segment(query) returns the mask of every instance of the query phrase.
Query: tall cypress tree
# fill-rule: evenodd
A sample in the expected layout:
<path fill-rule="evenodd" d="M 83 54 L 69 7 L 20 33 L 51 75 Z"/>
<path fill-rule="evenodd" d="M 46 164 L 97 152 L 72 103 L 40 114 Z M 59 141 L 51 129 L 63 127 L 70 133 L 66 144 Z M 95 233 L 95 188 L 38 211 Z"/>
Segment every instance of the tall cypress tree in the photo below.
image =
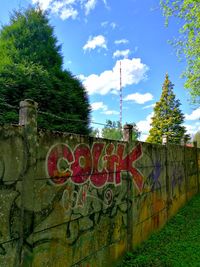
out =
<path fill-rule="evenodd" d="M 57 43 L 57 39 L 54 35 L 53 27 L 49 24 L 48 15 L 40 10 L 32 8 L 23 11 L 14 12 L 10 19 L 10 23 L 2 27 L 0 34 L 0 103 L 4 102 L 18 107 L 20 101 L 25 99 L 30 98 L 38 102 L 40 111 L 53 114 L 63 118 L 63 120 L 49 115 L 40 114 L 38 120 L 39 127 L 55 130 L 67 131 L 77 133 L 88 134 L 89 130 L 89 123 L 90 107 L 85 89 L 79 80 L 72 75 L 69 71 L 63 70 L 63 58 L 61 54 L 61 48 Z M 12 111 L 4 109 L 3 105 L 0 105 L 0 123 L 7 123 L 17 121 L 18 114 Z"/>
<path fill-rule="evenodd" d="M 154 108 L 154 114 L 152 118 L 150 133 L 146 141 L 152 143 L 162 144 L 162 136 L 165 135 L 168 137 L 168 143 L 180 144 L 181 140 L 186 132 L 185 127 L 181 125 L 184 121 L 184 116 L 180 109 L 180 101 L 176 99 L 175 95 L 173 92 L 173 88 L 174 86 L 169 79 L 168 74 L 166 74 L 165 80 L 162 88 L 162 92 L 160 100 L 156 104 Z"/>

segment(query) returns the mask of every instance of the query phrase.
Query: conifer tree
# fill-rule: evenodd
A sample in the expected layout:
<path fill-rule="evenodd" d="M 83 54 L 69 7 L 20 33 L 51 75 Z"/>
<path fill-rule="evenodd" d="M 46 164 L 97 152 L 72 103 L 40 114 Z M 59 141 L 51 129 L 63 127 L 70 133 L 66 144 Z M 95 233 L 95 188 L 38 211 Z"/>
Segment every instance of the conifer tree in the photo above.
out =
<path fill-rule="evenodd" d="M 180 144 L 183 137 L 186 131 L 184 126 L 182 124 L 184 120 L 184 116 L 180 109 L 180 101 L 176 99 L 175 95 L 173 92 L 173 88 L 174 86 L 169 79 L 168 74 L 166 74 L 165 80 L 162 88 L 162 92 L 160 100 L 156 104 L 154 108 L 154 114 L 152 118 L 150 133 L 146 141 L 152 143 L 162 144 L 162 136 L 165 135 L 168 137 L 168 143 Z"/>
<path fill-rule="evenodd" d="M 12 14 L 9 24 L 2 27 L 0 31 L 0 111 L 0 123 L 18 122 L 18 114 L 12 110 L 6 110 L 3 105 L 4 102 L 18 107 L 20 101 L 29 98 L 38 101 L 39 109 L 43 114 L 39 113 L 38 122 L 39 127 L 55 130 L 65 131 L 85 134 L 89 134 L 89 121 L 90 107 L 85 89 L 79 80 L 72 75 L 69 71 L 63 69 L 63 58 L 61 54 L 61 48 L 57 43 L 57 39 L 54 35 L 53 27 L 49 23 L 48 14 L 38 9 L 30 8 L 24 11 L 16 11 Z M 48 115 L 49 113 L 56 115 L 55 117 Z"/>

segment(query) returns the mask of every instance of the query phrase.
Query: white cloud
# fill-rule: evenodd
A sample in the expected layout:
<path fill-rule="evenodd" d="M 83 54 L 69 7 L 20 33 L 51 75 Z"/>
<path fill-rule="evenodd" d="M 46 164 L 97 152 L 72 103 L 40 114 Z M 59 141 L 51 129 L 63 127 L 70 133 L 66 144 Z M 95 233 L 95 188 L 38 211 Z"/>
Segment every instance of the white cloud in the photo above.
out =
<path fill-rule="evenodd" d="M 113 110 L 109 110 L 107 105 L 106 105 L 102 102 L 95 102 L 91 104 L 91 107 L 93 111 L 101 110 L 102 115 L 103 114 L 110 115 L 117 115 L 120 113 L 117 111 Z"/>
<path fill-rule="evenodd" d="M 91 36 L 90 36 L 87 42 L 83 47 L 83 50 L 87 51 L 86 50 L 96 49 L 94 48 L 98 47 L 102 48 L 107 49 L 106 40 L 104 36 L 103 35 L 99 35 L 92 38 Z"/>
<path fill-rule="evenodd" d="M 32 0 L 33 5 L 34 4 L 38 4 L 41 8 L 41 9 L 46 10 L 48 8 L 49 8 L 50 5 L 53 0 Z"/>
<path fill-rule="evenodd" d="M 106 8 L 109 8 L 107 2 L 107 0 L 102 0 Z"/>
<path fill-rule="evenodd" d="M 114 30 L 117 26 L 118 25 L 114 22 L 113 21 L 110 25 Z"/>
<path fill-rule="evenodd" d="M 102 109 L 103 110 L 107 110 L 107 106 L 102 103 L 104 102 L 95 102 L 91 104 L 91 107 L 93 111 L 94 111 Z"/>
<path fill-rule="evenodd" d="M 197 109 L 193 111 L 190 115 L 186 114 L 185 115 L 185 120 L 199 120 L 200 118 L 200 108 L 197 108 Z"/>
<path fill-rule="evenodd" d="M 103 27 L 106 27 L 107 26 L 109 22 L 107 21 L 105 21 L 101 23 L 102 28 Z"/>
<path fill-rule="evenodd" d="M 78 11 L 74 9 L 71 7 L 69 8 L 63 8 L 61 12 L 60 16 L 62 20 L 65 20 L 69 18 L 76 19 L 77 15 L 78 15 Z"/>
<path fill-rule="evenodd" d="M 151 129 L 151 125 L 150 125 L 152 121 L 152 118 L 154 113 L 153 112 L 151 113 L 147 116 L 145 120 L 142 120 L 137 123 L 136 124 L 138 128 L 138 129 L 141 133 L 140 139 L 141 141 L 145 141 L 148 136 L 149 130 Z"/>
<path fill-rule="evenodd" d="M 141 94 L 139 93 L 135 93 L 127 95 L 124 99 L 124 101 L 133 101 L 138 104 L 144 104 L 144 103 L 152 100 L 153 99 L 153 95 L 150 93 Z"/>
<path fill-rule="evenodd" d="M 130 42 L 126 39 L 119 39 L 121 40 L 116 40 L 114 43 L 117 45 L 122 44 L 126 44 Z"/>
<path fill-rule="evenodd" d="M 92 74 L 88 76 L 80 75 L 79 77 L 82 81 L 89 94 L 99 94 L 104 95 L 109 93 L 113 91 L 115 92 L 120 90 L 119 82 L 120 66 L 120 61 L 118 60 L 112 70 L 106 70 L 100 74 L 99 75 L 95 74 Z M 148 66 L 142 63 L 140 58 L 133 58 L 131 59 L 125 59 L 121 60 L 122 74 L 122 87 L 124 87 L 128 85 L 137 84 L 141 81 L 146 78 L 146 73 L 148 70 Z"/>
<path fill-rule="evenodd" d="M 109 110 L 102 112 L 103 114 L 108 115 L 117 115 L 120 113 L 118 111 L 112 110 Z"/>
<path fill-rule="evenodd" d="M 130 50 L 128 49 L 124 50 L 120 50 L 122 51 L 119 50 L 116 50 L 113 54 L 113 58 L 118 57 L 122 57 L 120 56 L 127 58 L 130 53 Z"/>
<path fill-rule="evenodd" d="M 143 109 L 154 108 L 155 106 L 155 102 L 154 104 L 148 105 L 144 107 L 141 108 Z"/>
<path fill-rule="evenodd" d="M 117 26 L 118 25 L 114 22 L 103 21 L 101 24 L 101 25 L 103 28 L 110 27 L 113 29 L 115 29 Z"/>
<path fill-rule="evenodd" d="M 59 11 L 60 10 L 61 10 L 64 5 L 64 2 L 56 1 L 52 3 L 52 5 L 51 9 L 53 13 L 58 13 Z"/>
<path fill-rule="evenodd" d="M 77 0 L 63 0 L 61 1 L 65 3 L 63 4 L 68 4 L 68 5 L 77 3 Z"/>
<path fill-rule="evenodd" d="M 187 133 L 191 135 L 192 136 L 198 131 L 200 131 L 200 122 L 197 122 L 191 125 L 189 124 L 184 124 L 185 128 L 186 126 Z"/>
<path fill-rule="evenodd" d="M 88 15 L 92 9 L 93 10 L 95 8 L 97 1 L 98 0 L 88 0 L 85 4 L 84 6 L 85 10 L 85 14 Z"/>
<path fill-rule="evenodd" d="M 69 19 L 69 18 L 76 19 L 78 15 L 80 10 L 84 10 L 86 17 L 94 8 L 95 10 L 96 5 L 99 0 L 32 0 L 33 5 L 34 4 L 38 4 L 42 10 L 47 10 L 54 14 L 58 15 L 62 20 Z M 103 2 L 106 8 L 107 8 L 107 1 L 103 0 Z"/>
<path fill-rule="evenodd" d="M 53 13 L 59 15 L 59 17 L 63 20 L 70 19 L 68 18 L 76 19 L 78 15 L 78 10 L 73 7 L 73 5 L 75 5 L 80 1 L 78 0 L 64 0 L 60 1 L 50 0 L 32 0 L 33 5 L 34 4 L 38 4 L 42 10 L 48 10 Z"/>

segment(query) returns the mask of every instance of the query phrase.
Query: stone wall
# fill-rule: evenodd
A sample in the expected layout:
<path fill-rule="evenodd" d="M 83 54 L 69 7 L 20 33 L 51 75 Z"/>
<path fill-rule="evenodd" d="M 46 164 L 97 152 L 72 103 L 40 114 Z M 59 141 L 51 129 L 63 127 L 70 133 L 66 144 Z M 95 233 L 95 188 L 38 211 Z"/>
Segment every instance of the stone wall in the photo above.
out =
<path fill-rule="evenodd" d="M 182 146 L 168 145 L 164 146 L 138 142 L 119 142 L 65 133 L 43 131 L 36 128 L 36 106 L 30 101 L 21 103 L 20 126 L 0 126 L 0 146 L 1 150 L 0 161 L 0 266 L 15 267 L 19 266 L 50 267 L 66 267 L 70 266 L 99 267 L 114 266 L 128 250 L 132 249 L 146 239 L 154 231 L 161 228 L 171 216 L 172 216 L 199 190 L 200 155 L 200 149 Z"/>

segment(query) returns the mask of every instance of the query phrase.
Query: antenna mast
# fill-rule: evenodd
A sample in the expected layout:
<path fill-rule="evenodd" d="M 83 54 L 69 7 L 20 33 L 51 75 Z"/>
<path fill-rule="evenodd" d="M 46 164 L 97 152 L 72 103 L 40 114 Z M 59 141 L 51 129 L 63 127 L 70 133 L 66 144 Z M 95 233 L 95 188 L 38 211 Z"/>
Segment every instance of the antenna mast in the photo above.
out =
<path fill-rule="evenodd" d="M 120 123 L 122 129 L 122 79 L 121 64 L 121 60 L 120 63 Z"/>

